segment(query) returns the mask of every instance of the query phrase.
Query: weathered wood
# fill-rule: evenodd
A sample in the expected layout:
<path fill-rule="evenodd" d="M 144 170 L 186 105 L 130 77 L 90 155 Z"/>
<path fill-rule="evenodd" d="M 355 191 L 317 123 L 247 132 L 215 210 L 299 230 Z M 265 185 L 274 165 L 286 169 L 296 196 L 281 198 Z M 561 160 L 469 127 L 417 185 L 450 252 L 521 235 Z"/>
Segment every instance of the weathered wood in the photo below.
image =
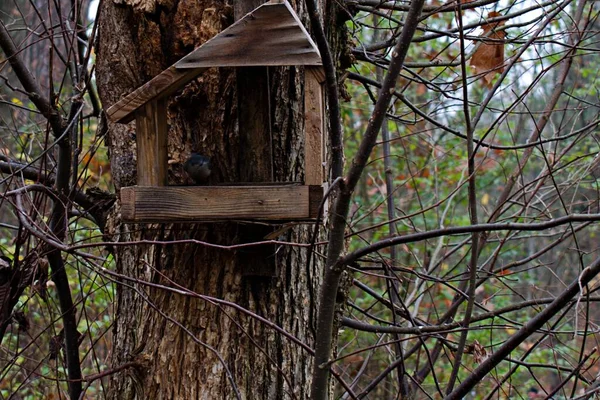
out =
<path fill-rule="evenodd" d="M 314 73 L 311 68 L 306 68 L 305 77 L 305 177 L 305 185 L 321 185 L 324 179 L 323 152 L 324 110 L 324 103 L 322 86 L 318 79 L 318 75 Z"/>
<path fill-rule="evenodd" d="M 310 65 L 316 66 L 321 65 L 321 59 L 317 48 L 295 13 L 287 1 L 273 0 L 260 6 L 210 40 L 116 103 L 107 110 L 107 116 L 112 121 L 124 123 L 130 122 L 134 117 L 133 112 L 150 100 L 166 97 L 178 90 L 210 67 L 257 66 Z"/>
<path fill-rule="evenodd" d="M 126 284 L 118 284 L 114 304 L 120 315 L 115 321 L 113 349 L 107 362 L 114 368 L 131 362 L 132 353 L 136 360 L 152 360 L 141 367 L 113 373 L 105 386 L 106 397 L 111 400 L 154 398 L 196 399 L 205 398 L 236 399 L 236 388 L 245 400 L 308 399 L 313 364 L 305 349 L 279 335 L 252 315 L 237 312 L 233 317 L 222 308 L 198 298 L 158 289 L 143 291 Z M 194 292 L 233 302 L 267 319 L 313 348 L 315 342 L 314 329 L 323 273 L 323 259 L 318 256 L 307 266 L 307 249 L 281 245 L 267 256 L 276 262 L 276 278 L 270 279 L 245 277 L 249 260 L 239 256 L 241 252 L 185 241 L 190 239 L 227 246 L 239 244 L 239 226 L 257 226 L 237 223 L 165 224 L 165 230 L 155 226 L 127 227 L 120 216 L 113 213 L 106 232 L 108 236 L 130 242 L 146 241 L 144 245 L 113 246 L 118 271 L 136 280 L 163 283 L 175 282 Z M 134 12 L 129 4 L 139 4 L 128 0 L 124 2 L 101 1 L 99 15 L 98 83 L 104 104 L 115 104 L 119 93 L 126 93 L 132 79 L 144 79 L 140 71 L 162 70 L 160 60 L 181 58 L 176 54 L 182 43 L 199 45 L 221 27 L 223 17 L 238 0 L 229 2 L 195 1 L 162 2 L 156 13 Z M 232 182 L 236 179 L 237 156 L 229 152 L 239 144 L 234 128 L 236 104 L 225 104 L 233 99 L 235 75 L 223 71 L 188 87 L 176 107 L 170 107 L 169 139 L 182 138 L 172 144 L 177 152 L 184 148 L 198 150 L 212 157 L 215 164 L 228 163 L 230 168 L 215 167 L 215 182 Z M 275 149 L 289 180 L 302 181 L 305 175 L 298 165 L 298 152 L 303 152 L 303 118 L 287 118 L 303 110 L 300 81 L 276 74 L 271 77 L 272 86 L 285 88 L 278 100 L 290 113 L 273 113 L 273 123 L 285 127 L 279 140 L 287 146 Z M 109 131 L 113 170 L 133 169 L 129 163 L 135 151 L 127 131 L 118 124 L 110 124 Z M 301 224 L 286 232 L 282 239 L 301 243 L 311 236 L 313 225 Z M 153 308 L 147 306 L 149 302 L 186 327 L 209 346 L 199 346 L 194 336 L 182 333 Z M 135 181 L 120 174 L 113 179 L 117 187 L 133 186 Z M 234 377 L 235 385 L 225 376 L 222 357 Z M 148 57 L 147 53 L 157 42 L 164 46 Z M 332 39 L 342 30 L 329 23 Z M 173 245 L 151 245 L 171 240 Z M 207 129 L 210 120 L 215 121 L 213 129 Z M 192 133 L 187 127 L 203 129 Z M 195 144 L 192 139 L 205 132 Z M 207 104 L 199 110 L 198 105 L 205 100 Z M 336 13 L 323 13 L 334 18 Z"/>
<path fill-rule="evenodd" d="M 260 182 L 273 181 L 273 160 L 271 130 L 268 69 L 264 67 L 237 68 L 238 109 L 239 137 L 240 141 L 238 163 L 240 182 Z"/>
<path fill-rule="evenodd" d="M 287 1 L 279 2 L 275 1 L 263 4 L 186 56 L 176 63 L 176 67 L 181 69 L 213 67 L 309 65 L 321 65 L 321 59 L 317 47 L 291 7 Z"/>
<path fill-rule="evenodd" d="M 323 186 L 319 185 L 310 185 L 309 188 L 309 215 L 311 219 L 317 218 L 322 199 L 324 194 L 324 190 Z"/>
<path fill-rule="evenodd" d="M 205 71 L 207 69 L 183 70 L 177 70 L 173 65 L 116 103 L 107 110 L 107 117 L 112 121 L 122 123 L 130 122 L 134 117 L 135 111 L 150 100 L 163 98 L 169 96 Z"/>
<path fill-rule="evenodd" d="M 317 81 L 321 84 L 325 84 L 326 80 L 325 72 L 323 67 L 321 66 L 307 66 L 306 69 L 306 73 L 312 74 Z"/>
<path fill-rule="evenodd" d="M 145 187 L 140 186 L 126 187 L 121 189 L 122 216 L 125 221 L 136 222 L 165 222 L 237 219 L 238 220 L 303 220 L 312 218 L 310 208 L 311 194 L 309 186 L 282 185 L 280 186 L 227 186 Z"/>
<path fill-rule="evenodd" d="M 238 104 L 239 147 L 238 162 L 239 179 L 244 182 L 262 182 L 274 180 L 273 149 L 271 130 L 271 117 L 269 77 L 269 68 L 264 66 L 247 66 L 236 69 Z M 237 252 L 238 263 L 245 265 L 244 276 L 267 277 L 274 276 L 276 272 L 276 265 L 275 258 L 276 248 L 273 244 L 262 246 L 253 246 Z M 239 225 L 238 236 L 241 243 L 250 243 L 260 241 L 274 231 L 275 227 L 265 226 Z M 249 24 L 241 22 L 252 11 L 263 4 L 263 0 L 235 0 L 233 3 L 235 24 L 240 23 L 242 28 Z"/>
<path fill-rule="evenodd" d="M 165 98 L 151 101 L 142 106 L 135 114 L 136 118 L 137 167 L 137 183 L 141 186 L 165 186 L 167 183 L 167 146 L 168 134 L 167 119 L 166 100 Z"/>

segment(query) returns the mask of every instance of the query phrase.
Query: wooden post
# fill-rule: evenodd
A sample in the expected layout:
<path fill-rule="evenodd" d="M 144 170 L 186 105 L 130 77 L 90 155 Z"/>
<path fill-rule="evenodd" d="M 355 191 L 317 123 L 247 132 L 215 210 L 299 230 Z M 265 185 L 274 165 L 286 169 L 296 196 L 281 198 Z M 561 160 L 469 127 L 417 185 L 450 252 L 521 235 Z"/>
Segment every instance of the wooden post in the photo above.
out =
<path fill-rule="evenodd" d="M 237 71 L 237 79 L 239 120 L 240 152 L 238 160 L 240 182 L 273 182 L 273 167 L 272 142 L 270 126 L 270 91 L 267 67 L 239 67 Z M 272 277 L 276 275 L 275 256 L 276 249 L 274 245 L 264 245 L 241 250 L 238 254 L 240 264 L 245 264 L 244 275 Z M 239 225 L 239 235 L 241 243 L 258 241 L 275 230 L 267 226 L 249 226 Z M 264 0 L 234 0 L 234 17 L 236 21 L 262 4 Z"/>
<path fill-rule="evenodd" d="M 273 182 L 272 149 L 270 130 L 270 103 L 269 99 L 270 93 L 268 74 L 268 67 L 261 66 L 259 67 L 243 67 L 237 68 L 237 74 L 239 129 L 240 141 L 239 170 L 240 182 Z M 251 11 L 262 4 L 265 0 L 235 0 L 234 5 L 234 16 L 237 21 Z"/>
<path fill-rule="evenodd" d="M 136 112 L 136 132 L 137 154 L 137 182 L 139 186 L 167 186 L 167 119 L 166 98 L 152 100 L 143 105 Z"/>
<path fill-rule="evenodd" d="M 321 67 L 306 67 L 305 70 L 305 185 L 322 185 L 324 180 L 323 151 L 324 113 L 324 103 L 322 83 L 325 79 Z"/>

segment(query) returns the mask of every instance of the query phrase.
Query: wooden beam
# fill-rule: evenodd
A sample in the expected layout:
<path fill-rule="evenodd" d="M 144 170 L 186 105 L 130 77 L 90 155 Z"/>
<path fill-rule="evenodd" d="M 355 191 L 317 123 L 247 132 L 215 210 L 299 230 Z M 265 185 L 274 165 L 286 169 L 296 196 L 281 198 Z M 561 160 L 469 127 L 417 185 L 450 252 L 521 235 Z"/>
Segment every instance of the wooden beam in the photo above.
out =
<path fill-rule="evenodd" d="M 271 132 L 271 120 L 269 76 L 269 68 L 262 66 L 256 67 L 245 67 L 236 69 L 238 101 L 238 118 L 240 143 L 238 160 L 239 182 L 274 182 L 273 163 L 273 146 Z M 252 10 L 257 11 L 263 5 L 263 0 L 237 0 L 233 2 L 236 24 L 248 16 Z"/>
<path fill-rule="evenodd" d="M 309 187 L 309 214 L 311 219 L 317 218 L 321 204 L 324 194 L 324 189 L 322 185 L 313 185 Z M 326 204 L 324 204 L 323 216 L 325 216 L 326 208 Z"/>
<path fill-rule="evenodd" d="M 322 85 L 324 85 L 326 81 L 326 78 L 324 68 L 321 66 L 307 66 L 306 69 L 308 73 L 312 74 L 317 81 Z"/>
<path fill-rule="evenodd" d="M 246 66 L 236 69 L 239 139 L 239 150 L 237 162 L 239 174 L 239 180 L 243 182 L 266 182 L 274 180 L 273 157 L 273 148 L 271 132 L 269 73 L 268 67 L 262 66 Z M 274 277 L 277 272 L 276 257 L 272 256 L 277 252 L 276 245 L 271 244 L 258 247 L 254 246 L 243 249 L 237 252 L 237 263 L 244 266 L 243 272 L 245 276 L 261 277 Z M 277 228 L 270 226 L 257 226 L 242 224 L 238 226 L 237 236 L 241 244 L 261 241 Z M 263 0 L 233 0 L 235 25 L 247 16 L 250 12 L 263 4 Z"/>
<path fill-rule="evenodd" d="M 167 144 L 168 136 L 166 98 L 157 100 L 151 101 L 142 106 L 135 114 L 136 118 L 137 167 L 137 183 L 141 186 L 167 186 Z"/>
<path fill-rule="evenodd" d="M 312 65 L 322 65 L 321 59 L 317 47 L 293 10 L 287 1 L 276 1 L 264 4 L 250 12 L 232 25 L 177 62 L 176 67 L 181 69 L 215 67 Z"/>
<path fill-rule="evenodd" d="M 165 98 L 178 90 L 205 71 L 207 69 L 183 70 L 177 70 L 174 65 L 165 70 L 161 73 L 109 108 L 106 112 L 109 119 L 114 122 L 127 123 L 133 120 L 135 111 L 143 105 L 151 100 Z"/>
<path fill-rule="evenodd" d="M 305 72 L 305 176 L 305 185 L 322 185 L 324 180 L 323 149 L 324 119 L 324 106 L 323 89 L 319 80 L 318 69 L 306 67 Z"/>
<path fill-rule="evenodd" d="M 125 187 L 121 189 L 121 212 L 124 220 L 130 222 L 169 222 L 223 220 L 275 220 L 279 221 L 304 220 L 315 218 L 318 205 L 322 196 L 322 188 L 299 185 L 273 185 L 271 186 L 209 186 Z"/>
<path fill-rule="evenodd" d="M 269 72 L 267 67 L 245 67 L 236 70 L 238 101 L 239 145 L 238 168 L 240 182 L 265 182 L 274 181 L 273 160 L 273 146 L 271 132 L 270 103 Z"/>

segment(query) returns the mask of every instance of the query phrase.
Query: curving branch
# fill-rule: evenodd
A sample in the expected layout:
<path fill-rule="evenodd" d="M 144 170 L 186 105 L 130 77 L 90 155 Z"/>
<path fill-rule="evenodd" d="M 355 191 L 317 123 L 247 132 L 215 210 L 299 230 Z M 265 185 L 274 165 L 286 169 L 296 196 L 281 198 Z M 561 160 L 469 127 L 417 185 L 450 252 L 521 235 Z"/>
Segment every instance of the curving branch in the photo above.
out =
<path fill-rule="evenodd" d="M 71 145 L 72 132 L 78 127 L 76 123 L 82 109 L 82 94 L 78 93 L 73 99 L 67 122 L 63 119 L 53 104 L 42 93 L 36 80 L 23 62 L 4 24 L 0 21 L 0 46 L 7 57 L 21 84 L 26 91 L 29 98 L 35 105 L 48 121 L 59 148 L 57 170 L 54 185 L 60 199 L 53 202 L 50 220 L 50 228 L 56 239 L 51 239 L 57 246 L 47 256 L 52 272 L 52 279 L 56 285 L 62 316 L 65 341 L 65 356 L 67 363 L 69 395 L 73 399 L 78 399 L 82 390 L 82 378 L 79 354 L 79 334 L 77 330 L 77 319 L 69 282 L 61 252 L 62 242 L 66 236 L 68 209 L 70 192 L 69 182 L 72 156 Z"/>
<path fill-rule="evenodd" d="M 400 38 L 392 53 L 392 59 L 385 77 L 380 97 L 375 105 L 373 113 L 360 144 L 359 149 L 345 178 L 345 185 L 341 185 L 339 196 L 335 201 L 332 211 L 332 218 L 324 277 L 320 296 L 317 327 L 317 336 L 315 348 L 315 357 L 311 395 L 313 400 L 325 400 L 329 391 L 329 368 L 327 364 L 331 353 L 333 337 L 333 329 L 336 300 L 340 280 L 345 267 L 337 262 L 344 247 L 344 237 L 346 226 L 346 221 L 353 192 L 365 167 L 375 145 L 388 108 L 391 102 L 396 81 L 402 69 L 411 41 L 417 28 L 424 0 L 415 0 L 411 3 Z M 334 148 L 333 152 L 340 151 Z"/>
<path fill-rule="evenodd" d="M 34 76 L 25 65 L 20 56 L 18 50 L 14 44 L 6 27 L 2 21 L 0 21 L 0 46 L 18 78 L 26 91 L 29 98 L 48 121 L 55 137 L 61 136 L 66 125 L 65 121 L 60 115 L 56 107 L 52 105 L 48 98 L 42 95 L 42 91 Z"/>
<path fill-rule="evenodd" d="M 579 276 L 549 305 L 542 311 L 525 324 L 518 332 L 513 335 L 504 343 L 491 355 L 484 361 L 447 396 L 445 400 L 456 400 L 461 399 L 494 368 L 501 362 L 506 359 L 513 350 L 551 319 L 577 295 L 581 293 L 581 289 L 600 273 L 600 258 L 597 258 L 592 264 L 585 268 Z"/>

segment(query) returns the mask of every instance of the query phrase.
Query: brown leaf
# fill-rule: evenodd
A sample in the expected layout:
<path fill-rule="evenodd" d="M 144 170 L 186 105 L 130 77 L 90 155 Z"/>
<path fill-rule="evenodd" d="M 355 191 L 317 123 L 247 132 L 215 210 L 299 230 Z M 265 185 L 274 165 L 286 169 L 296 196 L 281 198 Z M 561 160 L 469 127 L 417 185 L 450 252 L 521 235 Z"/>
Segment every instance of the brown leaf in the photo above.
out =
<path fill-rule="evenodd" d="M 471 344 L 467 345 L 465 348 L 465 354 L 472 354 L 475 362 L 480 363 L 487 358 L 487 352 L 485 348 L 476 340 Z"/>
<path fill-rule="evenodd" d="M 503 21 L 498 21 L 484 24 L 480 27 L 484 30 L 484 34 L 491 31 L 496 29 L 497 28 L 504 26 L 506 21 L 502 20 Z M 495 18 L 503 16 L 502 15 L 502 14 L 496 11 L 488 13 L 487 20 Z"/>
<path fill-rule="evenodd" d="M 491 83 L 495 75 L 503 72 L 504 56 L 504 43 L 498 40 L 504 40 L 506 35 L 504 31 L 496 31 L 496 29 L 504 25 L 506 21 L 500 21 L 482 25 L 483 34 L 479 36 L 483 39 L 473 54 L 470 63 L 477 73 L 486 73 L 483 77 L 486 86 L 491 87 Z M 491 19 L 502 15 L 497 12 L 490 12 L 487 18 Z"/>
<path fill-rule="evenodd" d="M 361 363 L 364 361 L 364 357 L 360 355 L 356 354 L 352 355 L 345 357 L 345 361 L 348 363 Z"/>
<path fill-rule="evenodd" d="M 64 328 L 59 333 L 51 338 L 48 345 L 49 347 L 49 359 L 52 360 L 56 359 L 60 350 L 65 350 L 65 341 Z M 85 336 L 79 332 L 77 332 L 78 336 L 77 340 L 79 345 L 81 344 Z"/>
<path fill-rule="evenodd" d="M 62 347 L 63 340 L 63 336 L 62 335 L 63 331 L 61 329 L 61 332 L 57 335 L 53 336 L 50 340 L 48 344 L 49 348 L 49 359 L 52 360 L 56 359 L 60 350 Z"/>

